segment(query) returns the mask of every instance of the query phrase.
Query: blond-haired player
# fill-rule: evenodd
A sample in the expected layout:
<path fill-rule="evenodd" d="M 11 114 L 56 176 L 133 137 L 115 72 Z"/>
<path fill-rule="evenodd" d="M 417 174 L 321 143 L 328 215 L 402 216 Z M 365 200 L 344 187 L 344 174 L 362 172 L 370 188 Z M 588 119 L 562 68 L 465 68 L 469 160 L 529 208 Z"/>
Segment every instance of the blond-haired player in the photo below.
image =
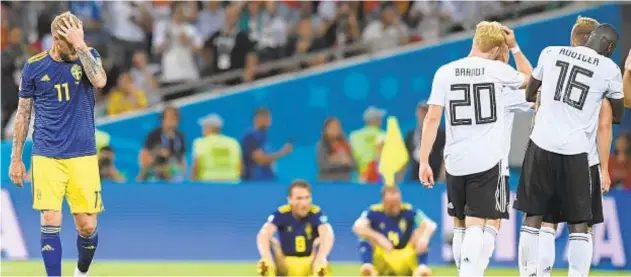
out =
<path fill-rule="evenodd" d="M 289 203 L 280 207 L 268 217 L 267 221 L 260 230 L 257 236 L 257 247 L 262 260 L 258 263 L 258 273 L 263 276 L 308 276 L 312 275 L 321 276 L 326 276 L 330 274 L 330 268 L 327 260 L 333 245 L 334 237 L 332 228 L 327 218 L 318 206 L 312 205 L 311 188 L 307 182 L 302 180 L 296 180 L 289 186 L 287 199 Z M 274 234 L 278 232 L 278 240 L 274 239 Z"/>
<path fill-rule="evenodd" d="M 513 31 L 497 22 L 481 22 L 477 26 L 469 56 L 441 66 L 435 74 L 428 103 L 430 107 L 423 124 L 420 161 L 419 178 L 427 188 L 434 185 L 434 176 L 428 162 L 429 154 L 432 148 L 444 109 L 447 133 L 445 149 L 445 163 L 447 176 L 448 214 L 454 218 L 454 234 L 453 245 L 454 259 L 462 276 L 482 276 L 484 269 L 482 255 L 490 255 L 495 245 L 495 234 L 490 232 L 491 228 L 496 229 L 500 219 L 508 217 L 508 186 L 503 180 L 503 169 L 502 162 L 504 155 L 504 128 L 505 90 L 517 90 L 526 86 L 532 67 L 517 45 Z M 516 70 L 499 59 L 506 47 L 512 52 L 517 66 Z"/>
<path fill-rule="evenodd" d="M 22 158 L 23 147 L 28 131 L 31 112 L 33 108 L 35 117 L 33 139 L 32 178 L 33 208 L 41 212 L 41 251 L 47 274 L 53 276 L 61 276 L 62 246 L 59 236 L 62 213 L 62 202 L 65 196 L 73 215 L 79 234 L 77 238 L 78 260 L 75 276 L 86 275 L 93 258 L 98 243 L 96 214 L 102 211 L 101 188 L 96 150 L 94 116 L 95 88 L 103 88 L 106 83 L 106 74 L 101 64 L 98 52 L 85 44 L 81 20 L 67 11 L 53 19 L 51 27 L 53 42 L 51 50 L 32 56 L 23 67 L 19 91 L 19 105 L 15 127 L 10 167 L 9 171 L 12 182 L 21 187 L 26 174 Z"/>

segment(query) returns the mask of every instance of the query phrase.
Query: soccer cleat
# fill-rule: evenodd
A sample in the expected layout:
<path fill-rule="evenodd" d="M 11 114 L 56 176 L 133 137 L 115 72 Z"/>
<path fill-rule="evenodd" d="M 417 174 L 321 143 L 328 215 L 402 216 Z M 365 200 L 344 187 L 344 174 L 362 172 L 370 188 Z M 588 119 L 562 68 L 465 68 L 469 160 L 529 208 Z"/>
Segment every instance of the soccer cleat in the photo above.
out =
<path fill-rule="evenodd" d="M 75 268 L 75 270 L 73 276 L 79 277 L 88 276 L 88 274 L 86 271 L 85 273 L 81 272 L 78 268 Z"/>
<path fill-rule="evenodd" d="M 257 271 L 260 277 L 261 276 L 275 276 L 275 274 L 273 266 L 265 260 L 261 260 L 257 265 Z"/>

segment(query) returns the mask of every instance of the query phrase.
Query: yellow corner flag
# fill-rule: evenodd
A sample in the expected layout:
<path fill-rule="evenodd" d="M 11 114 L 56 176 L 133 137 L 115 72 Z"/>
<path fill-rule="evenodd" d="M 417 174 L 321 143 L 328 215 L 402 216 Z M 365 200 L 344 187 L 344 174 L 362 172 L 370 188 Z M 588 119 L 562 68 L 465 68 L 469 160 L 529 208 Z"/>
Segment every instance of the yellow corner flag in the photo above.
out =
<path fill-rule="evenodd" d="M 378 170 L 381 175 L 383 176 L 386 186 L 391 186 L 395 185 L 396 179 L 396 174 L 407 165 L 409 158 L 408 154 L 396 117 L 390 116 L 387 121 L 387 129 L 383 147 L 381 153 Z"/>

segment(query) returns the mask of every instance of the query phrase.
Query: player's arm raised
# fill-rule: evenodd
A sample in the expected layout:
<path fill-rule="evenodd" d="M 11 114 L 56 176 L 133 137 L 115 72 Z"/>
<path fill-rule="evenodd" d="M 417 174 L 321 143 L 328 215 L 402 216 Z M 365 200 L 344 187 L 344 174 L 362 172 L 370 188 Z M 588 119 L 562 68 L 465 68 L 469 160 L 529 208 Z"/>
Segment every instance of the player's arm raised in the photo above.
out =
<path fill-rule="evenodd" d="M 609 172 L 608 163 L 609 159 L 612 140 L 612 112 L 611 105 L 608 100 L 604 100 L 601 105 L 602 105 L 601 110 L 599 116 L 599 121 L 597 137 L 597 144 L 599 156 L 601 167 L 601 172 L 602 176 L 601 187 L 603 192 L 607 192 L 609 190 L 611 183 Z"/>
<path fill-rule="evenodd" d="M 504 31 L 506 35 L 506 42 L 515 60 L 516 67 L 518 71 L 526 76 L 523 83 L 521 88 L 526 87 L 526 82 L 530 79 L 528 77 L 532 74 L 533 68 L 531 64 L 519 47 L 515 37 L 514 31 L 508 28 L 509 27 L 504 27 Z"/>
<path fill-rule="evenodd" d="M 93 56 L 89 48 L 84 40 L 83 26 L 79 21 L 75 22 L 74 20 L 68 20 L 64 18 L 63 24 L 59 24 L 58 33 L 71 43 L 76 50 L 86 75 L 89 80 L 95 88 L 101 88 L 105 87 L 107 80 L 106 74 L 101 62 L 101 59 Z"/>

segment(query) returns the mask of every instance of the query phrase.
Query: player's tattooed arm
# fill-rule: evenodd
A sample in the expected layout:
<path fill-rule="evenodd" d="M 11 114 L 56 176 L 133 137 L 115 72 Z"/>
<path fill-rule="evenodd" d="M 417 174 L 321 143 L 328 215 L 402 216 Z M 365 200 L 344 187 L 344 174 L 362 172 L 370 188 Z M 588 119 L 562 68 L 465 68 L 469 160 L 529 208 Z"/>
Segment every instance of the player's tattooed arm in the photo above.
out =
<path fill-rule="evenodd" d="M 14 134 L 12 146 L 11 160 L 17 159 L 21 160 L 22 156 L 23 148 L 25 141 L 28 135 L 31 118 L 33 103 L 33 98 L 20 98 L 19 100 L 14 129 Z"/>
<path fill-rule="evenodd" d="M 95 58 L 91 53 L 89 48 L 86 46 L 77 49 L 78 56 L 82 64 L 86 75 L 92 84 L 96 88 L 102 88 L 106 85 L 107 79 L 106 73 L 104 69 L 100 58 Z"/>
<path fill-rule="evenodd" d="M 541 81 L 536 79 L 531 76 L 525 91 L 526 95 L 526 100 L 529 102 L 533 102 L 533 103 L 537 101 L 537 95 L 540 87 L 542 83 Z"/>

